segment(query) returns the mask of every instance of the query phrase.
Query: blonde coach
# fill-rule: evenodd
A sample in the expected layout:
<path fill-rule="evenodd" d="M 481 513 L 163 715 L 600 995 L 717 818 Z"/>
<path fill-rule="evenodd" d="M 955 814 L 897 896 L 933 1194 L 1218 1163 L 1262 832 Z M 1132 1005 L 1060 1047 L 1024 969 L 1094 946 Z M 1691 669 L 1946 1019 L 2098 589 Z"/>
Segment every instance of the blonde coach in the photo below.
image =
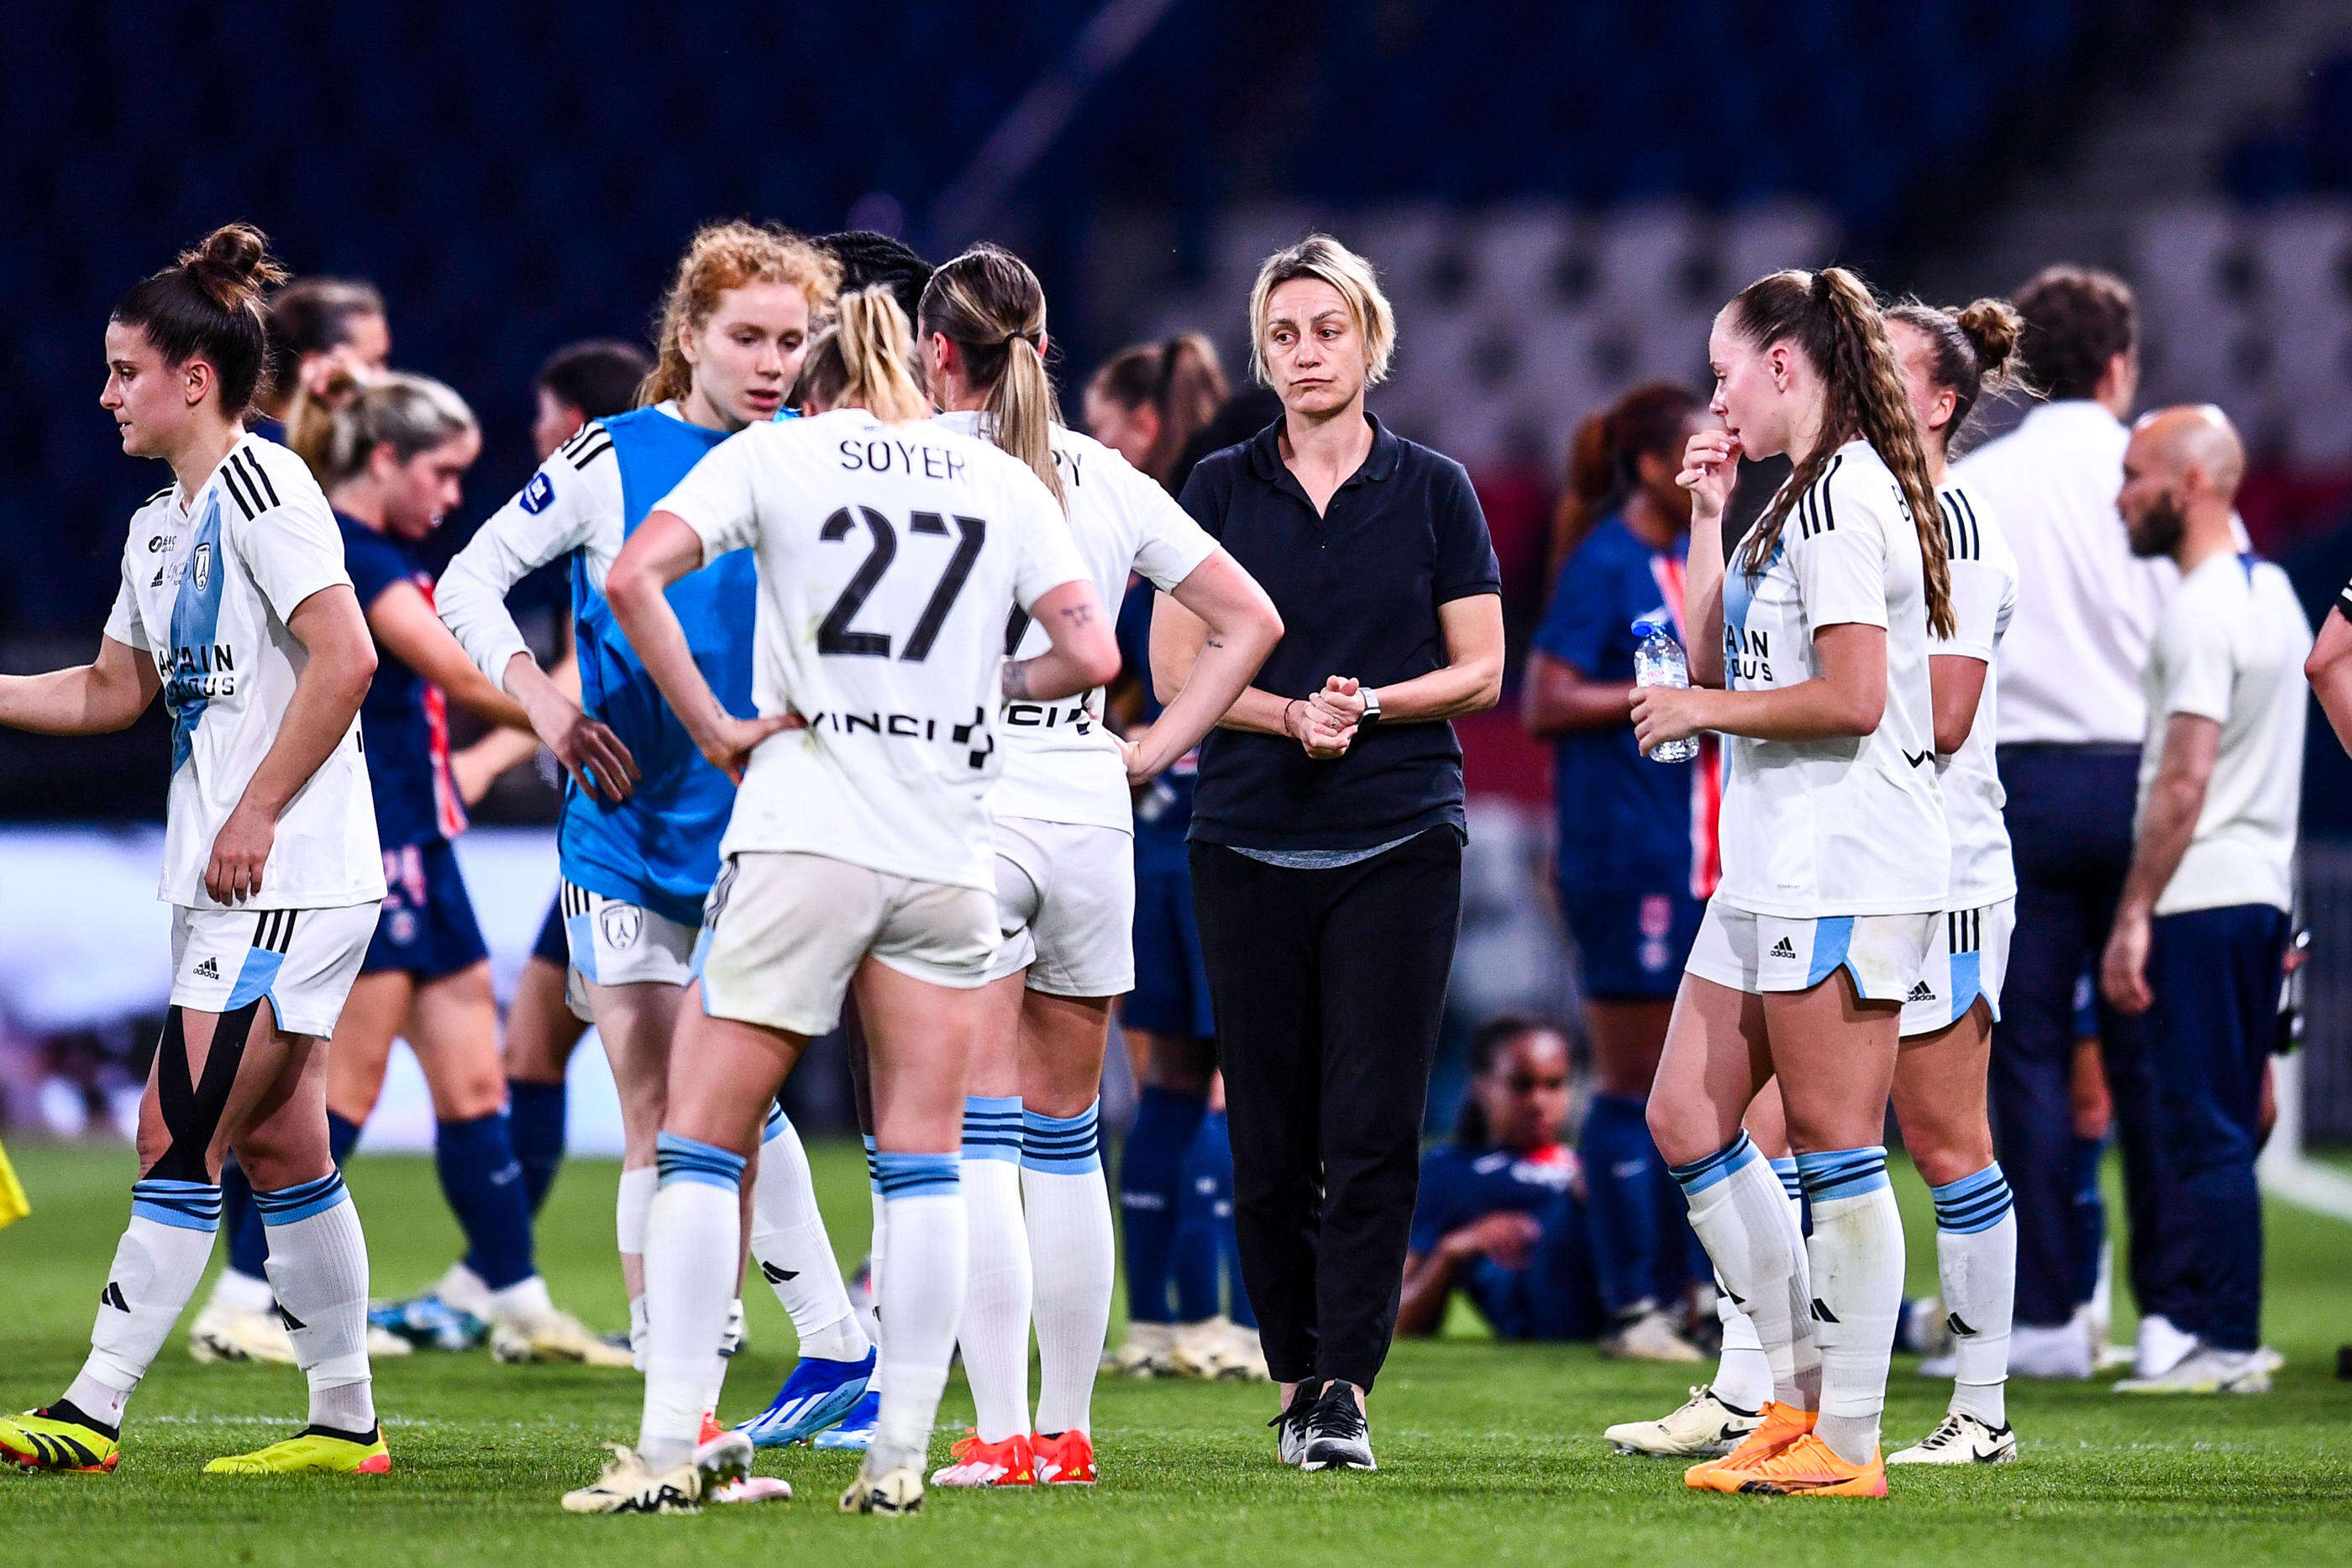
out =
<path fill-rule="evenodd" d="M 1252 293 L 1253 371 L 1281 397 L 1284 417 L 1251 440 L 1203 458 L 1183 489 L 1182 505 L 1272 596 L 1286 632 L 1256 678 L 1202 747 L 1191 848 L 1198 925 L 1213 1001 L 1234 1140 L 1236 1222 L 1244 1276 L 1285 1409 L 1276 1423 L 1282 1457 L 1308 1469 L 1373 1468 L 1362 1404 L 1392 1338 L 1418 1173 L 1419 1131 L 1459 921 L 1465 816 L 1460 748 L 1447 720 L 1496 704 L 1505 660 L 1498 569 L 1481 508 L 1462 465 L 1385 429 L 1363 406 L 1391 358 L 1395 321 L 1368 262 L 1320 235 L 1270 256 Z M 1163 594 L 1155 607 L 1153 674 L 1163 699 L 1180 690 L 1206 636 L 1202 624 Z"/>

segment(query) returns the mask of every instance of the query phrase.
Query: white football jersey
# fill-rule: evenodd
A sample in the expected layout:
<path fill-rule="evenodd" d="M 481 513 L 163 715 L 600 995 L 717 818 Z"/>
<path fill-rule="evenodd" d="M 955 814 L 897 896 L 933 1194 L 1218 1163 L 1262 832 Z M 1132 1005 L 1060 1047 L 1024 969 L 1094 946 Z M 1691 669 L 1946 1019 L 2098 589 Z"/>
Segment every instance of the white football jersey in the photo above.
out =
<path fill-rule="evenodd" d="M 529 645 L 506 605 L 506 595 L 525 575 L 561 557 L 577 550 L 590 588 L 601 594 L 607 571 L 624 543 L 624 489 L 618 459 L 599 422 L 592 421 L 541 465 L 527 486 L 488 519 L 451 561 L 436 583 L 435 609 L 478 669 L 500 690 L 513 655 L 530 653 Z M 663 411 L 676 413 L 675 403 L 664 403 Z"/>
<path fill-rule="evenodd" d="M 1007 611 L 1088 575 L 1053 496 L 1025 466 L 991 444 L 928 422 L 893 426 L 859 409 L 840 409 L 811 419 L 751 427 L 714 448 L 659 505 L 695 528 L 709 559 L 733 549 L 752 548 L 759 571 L 753 700 L 761 714 L 799 713 L 808 727 L 770 737 L 751 758 L 721 852 L 807 852 L 908 878 L 993 890 L 992 844 L 986 794 L 1000 768 L 996 722 Z"/>
<path fill-rule="evenodd" d="M 305 464 L 288 449 L 248 433 L 192 497 L 173 486 L 157 493 L 134 514 L 124 549 L 121 581 L 104 633 L 154 660 L 173 721 L 173 765 L 160 898 L 185 908 L 219 909 L 203 885 L 215 839 L 274 742 L 308 654 L 288 628 L 287 620 L 312 593 L 349 582 L 334 514 Z M 241 907 L 270 910 L 333 907 L 383 900 L 386 892 L 359 718 L 354 715 L 345 737 L 294 797 L 278 820 L 260 892 Z"/>
<path fill-rule="evenodd" d="M 2003 810 L 2005 800 L 1995 761 L 1998 727 L 1999 651 L 2017 606 L 2019 568 L 1998 520 L 1961 481 L 1950 477 L 1937 492 L 1947 548 L 1954 632 L 1950 638 L 1929 637 L 1928 654 L 1981 659 L 1988 668 L 1968 738 L 1957 752 L 1938 758 L 1938 775 L 1952 851 L 1950 908 L 1974 910 L 2014 896 L 2018 888 Z"/>
<path fill-rule="evenodd" d="M 1813 637 L 1821 628 L 1845 623 L 1879 625 L 1887 631 L 1887 688 L 1882 722 L 1869 736 L 1793 742 L 1725 737 L 1726 786 L 1721 812 L 1722 879 L 1716 896 L 1738 910 L 1789 917 L 1932 913 L 1947 907 L 1951 851 L 1936 774 L 1922 556 L 1909 511 L 1892 472 L 1864 441 L 1843 444 L 1789 512 L 1772 556 L 1760 575 L 1748 576 L 1736 549 L 1724 578 L 1724 634 L 1727 685 L 1741 691 L 1790 687 L 1821 674 Z"/>
<path fill-rule="evenodd" d="M 1131 572 L 1139 573 L 1162 591 L 1171 591 L 1219 547 L 1161 486 L 1090 437 L 1056 424 L 1052 431 L 1053 457 L 1065 488 L 1068 528 L 1101 602 L 1115 614 Z M 1099 689 L 1056 703 L 1006 702 L 998 714 L 1003 768 L 988 799 L 993 815 L 1106 827 L 1132 832 L 1132 799 L 1116 739 L 1102 725 L 1104 693 Z M 1046 653 L 1050 639 L 1014 607 L 1005 640 L 1007 656 L 1026 659 Z M 938 416 L 937 423 L 985 441 L 980 413 L 954 413 Z"/>

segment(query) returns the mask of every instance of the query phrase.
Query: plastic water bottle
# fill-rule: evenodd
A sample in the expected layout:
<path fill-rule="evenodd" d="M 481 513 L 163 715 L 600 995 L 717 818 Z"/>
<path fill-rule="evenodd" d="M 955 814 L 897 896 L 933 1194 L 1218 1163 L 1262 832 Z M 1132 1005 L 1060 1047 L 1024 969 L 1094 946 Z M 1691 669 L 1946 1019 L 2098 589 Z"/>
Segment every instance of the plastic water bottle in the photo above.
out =
<path fill-rule="evenodd" d="M 1685 690 L 1690 685 L 1685 653 L 1664 623 L 1644 619 L 1633 623 L 1632 631 L 1640 641 L 1634 654 L 1636 685 L 1643 686 L 1661 686 Z M 1697 756 L 1699 746 L 1696 737 L 1663 743 L 1644 754 L 1653 761 L 1667 763 L 1685 762 Z"/>

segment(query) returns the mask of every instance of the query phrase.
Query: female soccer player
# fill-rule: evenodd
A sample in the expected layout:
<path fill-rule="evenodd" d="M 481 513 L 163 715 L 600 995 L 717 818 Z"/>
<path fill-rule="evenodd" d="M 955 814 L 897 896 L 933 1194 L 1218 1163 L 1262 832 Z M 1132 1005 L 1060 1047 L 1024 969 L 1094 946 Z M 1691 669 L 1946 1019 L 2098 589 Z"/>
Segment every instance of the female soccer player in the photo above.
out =
<path fill-rule="evenodd" d="M 289 282 L 270 295 L 266 307 L 269 360 L 262 388 L 257 394 L 251 429 L 268 440 L 283 444 L 297 403 L 303 401 L 339 402 L 385 371 L 392 344 L 384 299 L 373 285 L 362 280 L 310 276 Z"/>
<path fill-rule="evenodd" d="M 1936 753 L 1953 857 L 1947 910 L 1932 933 L 1925 967 L 1907 996 L 1892 1095 L 1906 1146 L 1934 1196 L 1942 1304 L 1955 1344 L 1956 1383 L 1947 1418 L 1922 1442 L 1889 1456 L 1888 1464 L 2005 1462 L 2016 1457 L 2016 1439 L 2006 1417 L 2004 1391 L 2016 1275 L 2017 1228 L 2010 1190 L 1995 1155 L 1986 1105 L 1992 1024 L 1997 1020 L 2015 918 L 2016 880 L 1994 755 L 1998 705 L 1997 653 L 2019 598 L 2019 569 L 1996 517 L 1947 466 L 1948 452 L 1987 386 L 2002 382 L 2021 333 L 2022 321 L 2005 301 L 1983 298 L 1954 312 L 1908 303 L 1888 311 L 1888 335 L 1898 358 L 1937 497 L 1948 568 L 1953 631 L 1929 642 Z"/>
<path fill-rule="evenodd" d="M 1645 1105 L 1666 1031 L 1675 989 L 1717 873 L 1715 846 L 1719 776 L 1710 738 L 1695 762 L 1662 764 L 1641 757 L 1626 713 L 1640 620 L 1679 625 L 1690 514 L 1689 494 L 1673 482 L 1684 446 L 1700 422 L 1701 401 L 1683 387 L 1663 382 L 1638 387 L 1579 426 L 1552 545 L 1562 564 L 1550 606 L 1533 640 L 1522 700 L 1528 732 L 1554 742 L 1559 907 L 1576 942 L 1594 1080 L 1580 1141 L 1594 1249 L 1611 1322 L 1602 1353 L 1639 1360 L 1688 1363 L 1701 1358 L 1671 1315 L 1687 1284 L 1692 1245 L 1680 1196 L 1658 1157 L 1645 1122 Z"/>
<path fill-rule="evenodd" d="M 699 1006 L 680 1009 L 646 1253 L 651 1341 L 640 1443 L 564 1503 L 575 1512 L 656 1511 L 696 1505 L 716 1479 L 741 1474 L 752 1447 L 740 1431 L 696 1445 L 702 1400 L 719 1355 L 740 1249 L 737 1186 L 776 1091 L 809 1039 L 834 1027 L 854 985 L 868 1044 L 879 1175 L 887 1199 L 886 1375 L 878 1430 L 843 1510 L 898 1514 L 920 1507 L 924 1458 L 964 1293 L 967 1225 L 958 1183 L 966 1075 L 983 1027 L 983 988 L 997 943 L 987 789 L 998 768 L 998 700 L 1060 704 L 1117 674 L 1112 629 L 1049 491 L 1021 463 L 961 433 L 920 423 L 929 409 L 910 376 L 907 319 L 885 289 L 854 291 L 802 377 L 806 419 L 751 429 L 701 462 L 634 534 L 606 579 L 613 610 L 706 759 L 742 782 L 711 901 Z M 756 713 L 740 717 L 712 691 L 666 590 L 710 559 L 748 546 L 756 555 L 760 592 Z M 1007 664 L 1003 616 L 1013 603 L 1046 628 L 1050 652 Z"/>
<path fill-rule="evenodd" d="M 1570 1048 L 1559 1031 L 1536 1019 L 1506 1016 L 1482 1024 L 1469 1045 L 1471 1081 L 1452 1142 L 1424 1155 L 1398 1321 L 1400 1335 L 1433 1335 L 1441 1331 L 1454 1291 L 1464 1291 L 1498 1339 L 1579 1341 L 1594 1339 L 1603 1321 L 1578 1158 L 1562 1141 L 1569 1104 Z"/>
<path fill-rule="evenodd" d="M 457 555 L 440 583 L 439 612 L 480 670 L 520 703 L 570 776 L 559 831 L 569 953 L 615 1072 L 626 1142 L 615 1222 L 632 1312 L 632 1344 L 644 1353 L 644 1246 L 672 1031 L 688 985 L 702 904 L 719 871 L 719 842 L 734 798 L 733 781 L 702 758 L 612 614 L 603 586 L 613 559 L 657 499 L 730 435 L 781 412 L 814 320 L 831 305 L 837 268 L 800 236 L 739 223 L 706 226 L 688 246 L 665 304 L 656 364 L 634 413 L 588 423 Z M 872 1365 L 872 1349 L 852 1310 L 817 1209 L 798 1135 L 778 1115 L 763 1155 L 767 1176 L 756 1184 L 752 1247 L 793 1319 L 803 1354 L 790 1392 L 810 1435 L 854 1406 Z M 699 659 L 731 702 L 750 702 L 755 585 L 751 557 L 741 554 L 698 573 L 673 595 Z M 583 700 L 577 705 L 535 664 L 502 599 L 526 573 L 562 555 L 572 556 L 575 638 Z"/>
<path fill-rule="evenodd" d="M 394 1036 L 408 1039 L 422 1065 L 436 1113 L 436 1155 L 443 1191 L 469 1244 L 465 1260 L 437 1291 L 444 1302 L 489 1325 L 493 1352 L 501 1361 L 555 1360 L 626 1366 L 630 1359 L 555 1308 L 534 1265 L 531 1211 L 509 1128 L 488 956 L 451 841 L 467 823 L 449 764 L 445 693 L 488 720 L 528 732 L 524 711 L 476 669 L 433 611 L 432 581 L 415 551 L 461 498 L 461 478 L 480 451 L 480 434 L 470 411 L 450 388 L 421 377 L 395 374 L 360 391 L 335 413 L 293 433 L 335 508 L 350 570 L 379 647 L 379 670 L 362 715 L 390 896 L 331 1051 L 328 1094 L 331 1126 L 346 1150 L 375 1106 Z"/>
<path fill-rule="evenodd" d="M 115 417 L 126 454 L 166 461 L 175 479 L 135 512 L 123 554 L 121 584 L 93 663 L 41 675 L 0 677 L 0 724 L 50 734 L 109 733 L 129 727 L 163 689 L 173 716 L 173 762 L 161 895 L 174 906 L 172 1001 L 141 1111 L 132 1212 L 100 1295 L 89 1359 L 60 1400 L 0 1425 L 0 1456 L 32 1469 L 112 1470 L 126 1406 L 202 1277 L 219 1222 L 221 1160 L 232 1148 L 252 1181 L 270 1237 L 269 1275 L 310 1389 L 309 1423 L 295 1437 L 206 1466 L 209 1471 L 387 1472 L 391 1462 L 376 1421 L 364 1336 L 369 1260 L 355 1210 L 330 1156 L 324 1103 L 327 1050 L 386 894 L 357 716 L 376 663 L 326 499 L 298 457 L 243 428 L 267 352 L 260 290 L 282 277 L 257 230 L 232 224 L 126 293 L 107 325 L 104 407 Z"/>
<path fill-rule="evenodd" d="M 1115 1244 L 1097 1121 L 1111 1002 L 1134 988 L 1132 784 L 1154 778 L 1193 747 L 1239 695 L 1282 632 L 1265 594 L 1159 485 L 1100 443 L 1060 425 L 1046 371 L 1045 298 L 1031 268 L 1009 252 L 983 245 L 939 267 L 924 293 L 919 321 L 928 384 L 945 427 L 992 443 L 1024 462 L 1060 500 L 1099 601 L 1117 603 L 1133 572 L 1171 595 L 1210 627 L 1209 647 L 1188 685 L 1156 722 L 1123 744 L 1105 728 L 1099 690 L 1055 703 L 1013 697 L 1000 710 L 1002 771 L 990 793 L 1000 946 L 984 995 L 986 1025 L 972 1060 L 964 1134 L 964 1199 L 971 1229 L 971 1272 L 960 1339 L 977 1407 L 977 1431 L 933 1481 L 950 1486 L 1026 1485 L 1037 1481 L 1086 1484 L 1096 1479 L 1089 1408 L 1115 1286 Z M 1046 632 L 1018 614 L 1005 632 L 1007 655 L 1041 655 Z M 1041 1377 L 1033 1442 L 1026 1383 L 1033 1284 Z"/>
<path fill-rule="evenodd" d="M 1773 273 L 1745 288 L 1717 318 L 1708 344 L 1722 429 L 1693 436 L 1680 479 L 1695 497 L 1685 612 L 1698 686 L 1636 688 L 1631 702 L 1642 749 L 1711 729 L 1731 737 L 1721 832 L 1725 873 L 1696 940 L 1648 1109 L 1653 1134 L 1691 1201 L 1691 1220 L 1728 1291 L 1747 1306 L 1773 1368 L 1776 1397 L 1755 1431 L 1726 1458 L 1693 1467 L 1686 1479 L 1700 1490 L 1884 1496 L 1878 1424 L 1903 1282 L 1903 1238 L 1879 1135 L 1895 1067 L 1900 1016 L 1948 899 L 1950 845 L 1936 779 L 1927 638 L 1954 631 L 1942 528 L 1919 436 L 1878 307 L 1859 277 L 1832 269 Z M 1739 1126 L 1765 1078 L 1777 1073 L 1813 1227 L 1802 1248 L 1782 1187 Z M 1790 455 L 1795 470 L 1726 567 L 1720 521 L 1741 454 Z"/>
<path fill-rule="evenodd" d="M 1232 1202 L 1232 1158 L 1221 1084 L 1216 1082 L 1213 1015 L 1195 922 L 1186 845 L 1198 752 L 1188 754 L 1139 794 L 1134 810 L 1136 988 L 1120 1003 L 1119 1019 L 1140 1092 L 1136 1116 L 1121 1148 L 1118 1189 L 1129 1318 L 1125 1340 L 1107 1364 L 1122 1375 L 1265 1378 L 1265 1361 L 1239 1265 Z M 1213 345 L 1196 332 L 1130 347 L 1111 357 L 1090 380 L 1085 396 L 1086 423 L 1095 437 L 1169 489 L 1180 457 L 1226 402 L 1230 390 Z M 1136 720 L 1149 724 L 1162 711 L 1151 688 L 1148 655 L 1154 587 L 1139 580 L 1120 606 L 1118 632 L 1127 670 L 1111 700 L 1116 712 L 1130 682 Z M 1230 1285 L 1231 1317 L 1223 1302 Z"/>

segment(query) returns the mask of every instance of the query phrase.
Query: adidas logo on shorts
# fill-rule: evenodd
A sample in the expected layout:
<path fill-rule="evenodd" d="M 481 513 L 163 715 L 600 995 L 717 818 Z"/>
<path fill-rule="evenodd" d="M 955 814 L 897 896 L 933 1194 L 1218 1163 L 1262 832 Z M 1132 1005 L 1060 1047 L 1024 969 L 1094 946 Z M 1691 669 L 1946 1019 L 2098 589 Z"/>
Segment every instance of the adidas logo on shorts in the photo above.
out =
<path fill-rule="evenodd" d="M 1906 1003 L 1916 1003 L 1932 1001 L 1935 996 L 1933 989 L 1925 981 L 1916 982 L 1907 997 Z"/>
<path fill-rule="evenodd" d="M 221 976 L 216 961 L 214 957 L 206 956 L 193 972 L 194 977 L 216 981 Z"/>
<path fill-rule="evenodd" d="M 1798 956 L 1791 942 L 1787 936 L 1782 936 L 1771 948 L 1769 956 L 1775 958 L 1793 959 Z"/>

